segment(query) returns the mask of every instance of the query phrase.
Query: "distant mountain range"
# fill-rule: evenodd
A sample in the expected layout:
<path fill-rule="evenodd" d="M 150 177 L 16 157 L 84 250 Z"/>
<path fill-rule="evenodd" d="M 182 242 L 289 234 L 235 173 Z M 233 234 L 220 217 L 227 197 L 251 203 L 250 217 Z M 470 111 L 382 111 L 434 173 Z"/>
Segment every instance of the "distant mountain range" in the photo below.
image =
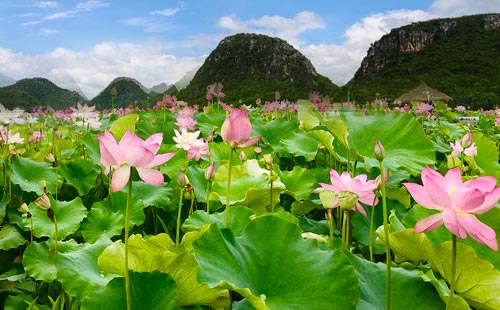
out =
<path fill-rule="evenodd" d="M 317 91 L 328 94 L 338 91 L 339 87 L 334 84 L 327 78 L 319 74 L 307 58 L 284 40 L 263 35 L 242 33 L 224 38 L 205 60 L 187 87 L 179 92 L 178 97 L 190 103 L 204 104 L 206 100 L 207 86 L 214 83 L 221 83 L 224 87 L 223 91 L 226 95 L 223 100 L 229 103 L 236 104 L 240 101 L 251 105 L 258 98 L 265 100 L 274 100 L 277 91 L 282 99 L 295 100 L 299 98 L 307 98 L 310 91 Z"/>
<path fill-rule="evenodd" d="M 394 29 L 371 46 L 352 80 L 343 87 L 343 98 L 350 98 L 362 103 L 378 97 L 393 100 L 424 82 L 431 87 L 445 93 L 453 98 L 453 103 L 468 106 L 475 109 L 480 108 L 490 109 L 500 104 L 500 14 L 482 14 L 455 18 L 437 19 L 413 24 Z"/>
<path fill-rule="evenodd" d="M 0 88 L 0 101 L 6 108 L 11 109 L 18 107 L 26 110 L 30 110 L 37 107 L 43 107 L 50 106 L 56 109 L 63 109 L 70 106 L 75 106 L 79 102 L 87 102 L 78 92 L 62 89 L 47 79 L 43 78 L 30 78 L 20 80 L 11 85 Z"/>
<path fill-rule="evenodd" d="M 295 100 L 308 97 L 309 92 L 316 91 L 329 96 L 334 102 L 352 100 L 362 104 L 380 97 L 391 101 L 423 83 L 454 98 L 451 105 L 464 105 L 474 109 L 481 108 L 490 109 L 500 104 L 500 14 L 483 14 L 455 18 L 437 19 L 413 24 L 394 29 L 372 44 L 352 80 L 342 87 L 333 84 L 329 79 L 317 73 L 310 61 L 298 51 L 282 39 L 254 34 L 238 34 L 224 38 L 208 57 L 199 69 L 188 73 L 177 83 L 170 86 L 164 83 L 148 89 L 135 79 L 124 77 L 115 79 L 90 102 L 100 108 L 110 108 L 114 99 L 114 107 L 122 107 L 134 104 L 145 106 L 161 99 L 163 92 L 176 94 L 179 99 L 194 104 L 204 104 L 208 84 L 223 83 L 225 96 L 223 100 L 231 104 L 254 103 L 256 98 L 273 101 L 278 90 L 282 99 Z M 63 89 L 42 78 L 21 80 L 9 86 L 0 87 L 0 102 L 9 108 L 20 107 L 28 109 L 38 106 L 50 105 L 55 108 L 63 108 L 87 101 L 76 92 Z M 0 86 L 14 81 L 0 74 Z"/>

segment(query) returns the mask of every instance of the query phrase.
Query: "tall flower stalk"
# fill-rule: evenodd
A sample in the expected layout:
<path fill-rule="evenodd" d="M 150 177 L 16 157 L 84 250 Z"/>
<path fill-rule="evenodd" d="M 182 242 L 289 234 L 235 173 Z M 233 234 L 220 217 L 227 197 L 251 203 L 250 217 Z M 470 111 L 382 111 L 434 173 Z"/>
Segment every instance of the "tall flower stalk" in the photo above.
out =
<path fill-rule="evenodd" d="M 331 184 L 319 183 L 321 187 L 316 190 L 320 195 L 323 205 L 327 210 L 327 214 L 329 217 L 329 223 L 332 222 L 331 217 L 331 211 L 327 209 L 332 209 L 340 207 L 341 213 L 343 217 L 342 224 L 342 249 L 346 249 L 348 246 L 350 231 L 350 210 L 359 212 L 366 217 L 366 212 L 360 202 L 366 205 L 378 204 L 378 200 L 374 195 L 375 185 L 373 180 L 367 180 L 367 175 L 363 174 L 352 178 L 349 172 L 345 171 L 340 175 L 332 168 L 330 174 Z"/>
<path fill-rule="evenodd" d="M 162 185 L 164 181 L 163 174 L 152 167 L 163 164 L 175 155 L 175 153 L 171 153 L 156 155 L 159 149 L 163 138 L 163 133 L 158 133 L 154 134 L 144 140 L 127 130 L 118 144 L 110 132 L 106 129 L 104 134 L 98 137 L 101 156 L 101 164 L 105 166 L 105 175 L 109 174 L 112 169 L 114 171 L 111 180 L 111 188 L 114 192 L 119 191 L 128 184 L 127 202 L 125 213 L 125 254 L 124 265 L 125 283 L 127 303 L 127 310 L 131 310 L 130 280 L 129 276 L 128 255 L 129 224 L 130 220 L 130 208 L 132 189 L 131 169 L 134 167 L 138 173 L 140 178 L 146 182 L 153 185 Z"/>
<path fill-rule="evenodd" d="M 231 112 L 226 118 L 221 128 L 221 135 L 224 142 L 228 144 L 231 148 L 230 156 L 228 166 L 228 177 L 227 175 L 228 182 L 226 192 L 226 206 L 225 213 L 226 211 L 225 221 L 226 227 L 229 228 L 229 218 L 230 198 L 231 176 L 233 154 L 237 148 L 246 147 L 253 145 L 262 137 L 260 136 L 250 138 L 252 128 L 247 111 L 235 108 L 231 108 Z"/>
<path fill-rule="evenodd" d="M 392 263 L 391 255 L 389 233 L 388 216 L 386 196 L 386 187 L 385 180 L 386 182 L 385 170 L 383 166 L 383 160 L 385 156 L 385 150 L 382 144 L 379 139 L 376 139 L 374 148 L 374 152 L 375 158 L 379 161 L 380 179 L 381 181 L 380 186 L 382 199 L 383 213 L 383 223 L 385 238 L 386 264 L 386 309 L 391 310 L 391 261 Z"/>

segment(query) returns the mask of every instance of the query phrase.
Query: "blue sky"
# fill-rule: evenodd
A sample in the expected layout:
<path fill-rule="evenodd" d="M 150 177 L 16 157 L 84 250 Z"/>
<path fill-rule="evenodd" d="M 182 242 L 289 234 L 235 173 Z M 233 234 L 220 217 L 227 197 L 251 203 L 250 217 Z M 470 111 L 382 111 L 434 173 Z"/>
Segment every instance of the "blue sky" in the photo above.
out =
<path fill-rule="evenodd" d="M 297 1 L 272 0 L 234 1 L 225 0 L 189 1 L 154 1 L 96 0 L 64 1 L 2 0 L 0 4 L 0 73 L 15 79 L 37 76 L 49 78 L 61 87 L 80 90 L 90 99 L 118 76 L 129 76 L 137 79 L 149 87 L 162 82 L 174 83 L 186 73 L 199 67 L 207 56 L 225 36 L 241 32 L 253 32 L 279 37 L 286 40 L 310 59 L 318 72 L 328 77 L 339 86 L 351 79 L 370 45 L 393 28 L 414 22 L 435 18 L 467 15 L 479 13 L 500 12 L 500 0 L 438 0 L 376 1 L 370 0 L 332 1 L 319 0 Z"/>

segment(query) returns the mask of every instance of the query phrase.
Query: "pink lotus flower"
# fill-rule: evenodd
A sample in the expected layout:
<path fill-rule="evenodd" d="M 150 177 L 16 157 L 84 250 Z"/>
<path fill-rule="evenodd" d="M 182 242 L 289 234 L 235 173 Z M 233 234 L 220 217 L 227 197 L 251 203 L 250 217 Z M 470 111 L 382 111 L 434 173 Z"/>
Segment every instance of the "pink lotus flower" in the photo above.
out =
<path fill-rule="evenodd" d="M 101 156 L 100 163 L 105 166 L 105 175 L 109 174 L 110 170 L 114 170 L 111 182 L 111 189 L 115 192 L 121 190 L 127 183 L 130 177 L 131 171 L 131 167 L 135 167 L 141 179 L 153 185 L 159 185 L 163 184 L 164 180 L 163 174 L 157 170 L 151 169 L 155 166 L 163 164 L 175 155 L 175 153 L 169 153 L 156 155 L 160 147 L 163 137 L 163 133 L 157 133 L 144 140 L 128 130 L 118 144 L 112 134 L 106 129 L 104 135 L 98 137 Z"/>
<path fill-rule="evenodd" d="M 333 168 L 330 173 L 331 184 L 319 183 L 322 187 L 318 190 L 328 190 L 333 191 L 336 195 L 331 208 L 335 208 L 341 205 L 338 198 L 340 192 L 348 192 L 355 193 L 358 197 L 358 201 L 353 208 L 353 210 L 360 212 L 366 217 L 367 216 L 366 212 L 359 202 L 361 202 L 367 205 L 374 205 L 378 203 L 378 198 L 375 197 L 374 191 L 376 187 L 373 180 L 367 180 L 367 174 L 362 174 L 352 178 L 348 172 L 343 172 L 340 176 Z"/>
<path fill-rule="evenodd" d="M 488 246 L 497 252 L 498 248 L 495 231 L 481 222 L 476 218 L 475 214 L 483 214 L 495 206 L 500 197 L 500 188 L 496 187 L 496 180 L 494 177 L 486 176 L 462 182 L 461 174 L 459 168 L 450 169 L 444 176 L 426 166 L 422 172 L 422 181 L 423 185 L 412 183 L 403 183 L 417 203 L 426 208 L 441 211 L 440 213 L 434 214 L 418 221 L 413 229 L 415 233 L 430 231 L 444 224 L 449 231 L 460 238 L 465 239 L 468 233 L 475 240 Z"/>
<path fill-rule="evenodd" d="M 252 145 L 256 143 L 261 137 L 261 136 L 250 138 L 252 127 L 248 115 L 247 111 L 235 108 L 232 108 L 230 113 L 225 120 L 222 126 L 221 131 L 221 135 L 223 140 L 233 148 L 243 147 L 247 147 Z"/>

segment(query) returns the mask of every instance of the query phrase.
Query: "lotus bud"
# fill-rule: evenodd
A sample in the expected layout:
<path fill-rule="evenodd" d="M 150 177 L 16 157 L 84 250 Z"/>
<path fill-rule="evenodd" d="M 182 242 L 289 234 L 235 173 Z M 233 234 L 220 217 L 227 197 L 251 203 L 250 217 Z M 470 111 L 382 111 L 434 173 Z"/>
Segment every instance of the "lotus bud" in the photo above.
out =
<path fill-rule="evenodd" d="M 239 154 L 239 157 L 240 161 L 245 161 L 247 160 L 247 156 L 246 155 L 243 151 L 242 149 Z"/>
<path fill-rule="evenodd" d="M 37 198 L 34 202 L 35 206 L 43 210 L 47 210 L 50 209 L 51 204 L 49 199 L 47 195 L 46 194 L 42 194 L 41 196 Z"/>
<path fill-rule="evenodd" d="M 53 163 L 55 162 L 55 158 L 53 154 L 51 153 L 49 153 L 46 157 L 46 158 L 49 162 Z"/>
<path fill-rule="evenodd" d="M 381 161 L 384 159 L 385 155 L 385 150 L 382 144 L 379 139 L 376 139 L 374 149 L 374 154 L 375 158 L 379 161 Z"/>
<path fill-rule="evenodd" d="M 17 210 L 20 212 L 25 213 L 29 213 L 29 209 L 26 203 L 22 203 L 18 208 Z"/>
<path fill-rule="evenodd" d="M 472 135 L 471 131 L 469 131 L 460 139 L 460 143 L 464 149 L 470 147 L 472 144 Z"/>
<path fill-rule="evenodd" d="M 216 170 L 215 167 L 215 163 L 213 162 L 206 168 L 205 173 L 205 179 L 209 181 L 213 181 L 214 177 L 215 179 L 215 174 Z"/>
<path fill-rule="evenodd" d="M 189 184 L 189 181 L 186 175 L 185 175 L 183 171 L 180 171 L 177 177 L 177 181 L 180 187 L 184 188 L 185 187 Z"/>
<path fill-rule="evenodd" d="M 338 195 L 338 198 L 339 204 L 342 210 L 350 210 L 355 206 L 359 199 L 359 196 L 355 193 L 348 191 L 340 191 Z"/>
<path fill-rule="evenodd" d="M 263 154 L 264 164 L 264 165 L 267 170 L 271 170 L 272 169 L 273 159 L 271 154 L 265 154 L 264 156 Z"/>
<path fill-rule="evenodd" d="M 335 192 L 334 192 L 330 190 L 322 190 L 319 192 L 319 196 L 321 201 L 324 208 L 328 210 L 332 208 L 335 200 Z M 327 219 L 328 220 L 328 211 L 325 215 L 327 216 L 326 220 Z"/>

